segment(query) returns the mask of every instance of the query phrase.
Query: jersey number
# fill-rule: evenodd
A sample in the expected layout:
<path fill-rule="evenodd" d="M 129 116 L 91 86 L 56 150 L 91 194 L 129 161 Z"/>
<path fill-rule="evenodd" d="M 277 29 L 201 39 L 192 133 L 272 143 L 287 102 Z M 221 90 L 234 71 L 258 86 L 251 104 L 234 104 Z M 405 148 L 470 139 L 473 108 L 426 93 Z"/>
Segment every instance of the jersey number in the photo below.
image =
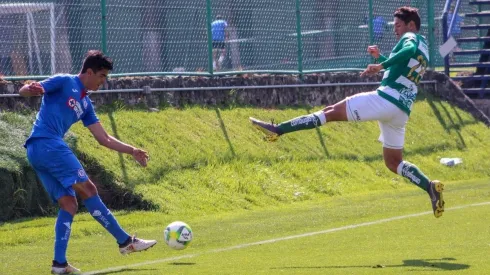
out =
<path fill-rule="evenodd" d="M 425 72 L 427 66 L 427 62 L 422 55 L 420 55 L 417 57 L 417 61 L 419 61 L 419 64 L 411 68 L 407 76 L 408 78 L 408 79 L 412 80 L 415 84 L 419 84 L 420 80 Z M 420 67 L 422 68 L 418 74 L 419 75 L 414 76 L 413 73 Z"/>

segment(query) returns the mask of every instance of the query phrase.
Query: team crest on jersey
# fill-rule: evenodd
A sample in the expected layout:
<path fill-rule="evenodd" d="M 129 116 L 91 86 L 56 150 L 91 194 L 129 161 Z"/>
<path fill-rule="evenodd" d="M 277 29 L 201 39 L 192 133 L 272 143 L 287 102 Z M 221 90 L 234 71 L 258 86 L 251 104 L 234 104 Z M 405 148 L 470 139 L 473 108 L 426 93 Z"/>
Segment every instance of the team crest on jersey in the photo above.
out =
<path fill-rule="evenodd" d="M 68 100 L 67 104 L 71 109 L 75 111 L 76 114 L 78 119 L 80 119 L 83 113 L 83 110 L 79 102 L 72 97 L 71 96 Z"/>
<path fill-rule="evenodd" d="M 86 177 L 84 176 L 86 175 L 84 170 L 83 169 L 79 169 L 78 172 L 79 179 L 80 178 Z"/>

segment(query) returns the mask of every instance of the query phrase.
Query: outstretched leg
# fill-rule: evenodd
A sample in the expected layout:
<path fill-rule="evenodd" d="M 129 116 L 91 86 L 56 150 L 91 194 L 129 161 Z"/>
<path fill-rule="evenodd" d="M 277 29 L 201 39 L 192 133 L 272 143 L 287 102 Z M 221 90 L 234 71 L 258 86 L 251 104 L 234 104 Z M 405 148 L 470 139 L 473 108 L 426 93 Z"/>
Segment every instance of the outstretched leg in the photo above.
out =
<path fill-rule="evenodd" d="M 145 250 L 153 246 L 157 243 L 155 240 L 144 240 L 131 236 L 124 231 L 110 211 L 102 201 L 97 192 L 95 185 L 89 180 L 82 183 L 73 184 L 73 187 L 82 199 L 86 207 L 94 219 L 98 221 L 111 235 L 113 235 L 119 245 L 121 254 L 128 254 L 133 252 L 137 252 Z"/>
<path fill-rule="evenodd" d="M 346 111 L 346 99 L 334 105 L 328 106 L 321 110 L 314 113 L 294 118 L 279 124 L 268 123 L 252 117 L 249 118 L 253 126 L 265 134 L 265 139 L 269 141 L 276 141 L 280 136 L 284 134 L 302 130 L 314 129 L 328 122 L 337 121 L 347 121 L 348 119 Z"/>

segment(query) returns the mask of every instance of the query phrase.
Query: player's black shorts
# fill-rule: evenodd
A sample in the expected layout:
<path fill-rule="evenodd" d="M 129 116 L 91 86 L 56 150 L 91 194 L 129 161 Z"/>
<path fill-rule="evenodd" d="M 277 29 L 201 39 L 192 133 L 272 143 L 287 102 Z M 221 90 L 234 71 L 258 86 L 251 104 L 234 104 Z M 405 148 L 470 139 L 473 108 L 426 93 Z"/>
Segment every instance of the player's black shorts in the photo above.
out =
<path fill-rule="evenodd" d="M 213 41 L 212 43 L 212 47 L 215 49 L 225 49 L 225 42 L 223 41 Z"/>

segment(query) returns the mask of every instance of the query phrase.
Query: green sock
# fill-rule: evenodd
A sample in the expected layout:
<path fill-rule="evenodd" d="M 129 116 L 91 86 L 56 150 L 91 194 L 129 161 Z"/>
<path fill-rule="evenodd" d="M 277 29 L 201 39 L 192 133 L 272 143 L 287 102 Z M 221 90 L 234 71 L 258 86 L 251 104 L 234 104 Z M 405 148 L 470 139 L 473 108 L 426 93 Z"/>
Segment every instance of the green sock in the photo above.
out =
<path fill-rule="evenodd" d="M 399 165 L 397 169 L 397 173 L 402 176 L 408 179 L 414 184 L 426 191 L 428 191 L 429 186 L 430 182 L 429 178 L 416 166 L 406 161 L 402 161 Z"/>
<path fill-rule="evenodd" d="M 285 122 L 281 123 L 277 126 L 283 134 L 301 130 L 313 129 L 322 125 L 326 123 L 326 117 L 324 111 L 319 111 L 312 114 L 307 115 L 298 117 Z"/>

